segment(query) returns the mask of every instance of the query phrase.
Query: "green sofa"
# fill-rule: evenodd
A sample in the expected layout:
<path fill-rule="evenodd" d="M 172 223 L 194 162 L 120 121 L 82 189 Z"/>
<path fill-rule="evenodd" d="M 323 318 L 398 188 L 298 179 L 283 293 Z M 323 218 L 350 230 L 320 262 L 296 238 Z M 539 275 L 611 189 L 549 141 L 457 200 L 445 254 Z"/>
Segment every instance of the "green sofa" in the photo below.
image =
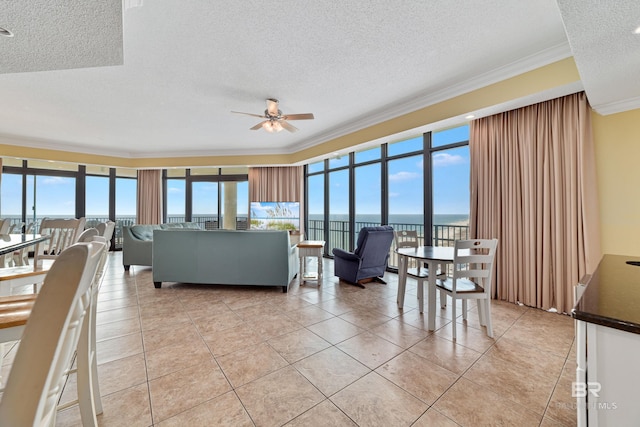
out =
<path fill-rule="evenodd" d="M 123 227 L 123 264 L 125 271 L 129 271 L 131 265 L 152 266 L 152 243 L 154 230 L 169 229 L 187 229 L 196 230 L 201 229 L 200 224 L 193 222 L 182 222 L 180 223 L 150 224 L 140 224 Z"/>
<path fill-rule="evenodd" d="M 173 282 L 207 284 L 272 286 L 281 286 L 283 292 L 287 292 L 289 284 L 298 273 L 299 263 L 296 244 L 292 245 L 288 231 L 229 230 L 193 231 L 174 230 L 153 230 L 153 279 L 156 289 L 161 287 L 162 282 Z"/>

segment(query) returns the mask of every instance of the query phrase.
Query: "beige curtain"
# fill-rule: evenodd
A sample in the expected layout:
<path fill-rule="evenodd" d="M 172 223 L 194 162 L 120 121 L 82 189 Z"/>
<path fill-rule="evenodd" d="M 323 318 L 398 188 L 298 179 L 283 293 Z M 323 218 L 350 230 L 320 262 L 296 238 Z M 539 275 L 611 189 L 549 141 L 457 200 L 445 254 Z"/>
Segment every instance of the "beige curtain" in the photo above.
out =
<path fill-rule="evenodd" d="M 494 298 L 545 309 L 555 309 L 569 313 L 573 305 L 573 287 L 583 275 L 594 270 L 600 259 L 599 221 L 596 188 L 594 148 L 592 138 L 589 106 L 584 92 L 473 121 L 470 133 L 471 177 L 471 235 L 480 238 L 499 238 L 499 246 L 496 256 Z"/>
<path fill-rule="evenodd" d="M 303 170 L 301 166 L 294 166 L 292 167 L 257 167 L 249 169 L 249 191 L 250 201 L 297 202 L 302 201 L 302 190 Z"/>
<path fill-rule="evenodd" d="M 162 220 L 162 179 L 160 170 L 138 170 L 137 193 L 137 222 L 140 224 L 159 224 Z"/>

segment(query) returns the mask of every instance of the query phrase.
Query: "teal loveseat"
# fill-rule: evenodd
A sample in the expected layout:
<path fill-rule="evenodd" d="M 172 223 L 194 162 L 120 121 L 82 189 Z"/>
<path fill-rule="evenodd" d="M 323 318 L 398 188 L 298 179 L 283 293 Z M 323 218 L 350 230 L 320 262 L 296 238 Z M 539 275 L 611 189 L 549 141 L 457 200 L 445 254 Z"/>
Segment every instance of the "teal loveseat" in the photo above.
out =
<path fill-rule="evenodd" d="M 156 288 L 160 288 L 163 282 L 173 282 L 206 284 L 272 286 L 281 286 L 283 292 L 287 292 L 289 284 L 298 273 L 298 257 L 296 244 L 292 246 L 289 231 L 228 230 L 194 231 L 175 230 L 153 230 L 153 280 Z"/>
<path fill-rule="evenodd" d="M 123 264 L 125 271 L 129 271 L 130 265 L 152 266 L 152 249 L 153 231 L 163 229 L 190 229 L 194 230 L 201 229 L 200 224 L 193 222 L 182 222 L 180 223 L 152 224 L 141 224 L 123 227 Z"/>

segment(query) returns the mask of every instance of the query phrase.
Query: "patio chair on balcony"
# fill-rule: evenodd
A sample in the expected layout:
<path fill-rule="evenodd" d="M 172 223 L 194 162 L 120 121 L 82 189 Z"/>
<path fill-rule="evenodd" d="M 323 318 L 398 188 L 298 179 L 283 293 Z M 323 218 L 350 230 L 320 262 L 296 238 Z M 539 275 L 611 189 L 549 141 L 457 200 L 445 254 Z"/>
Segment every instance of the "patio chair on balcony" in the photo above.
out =
<path fill-rule="evenodd" d="M 394 238 L 393 229 L 391 226 L 378 226 L 374 227 L 363 227 L 360 231 L 356 248 L 354 252 L 348 252 L 338 248 L 334 248 L 332 252 L 334 256 L 334 274 L 344 281 L 355 285 L 364 288 L 363 284 L 371 281 L 375 281 L 386 284 L 382 277 L 386 270 L 391 244 Z"/>

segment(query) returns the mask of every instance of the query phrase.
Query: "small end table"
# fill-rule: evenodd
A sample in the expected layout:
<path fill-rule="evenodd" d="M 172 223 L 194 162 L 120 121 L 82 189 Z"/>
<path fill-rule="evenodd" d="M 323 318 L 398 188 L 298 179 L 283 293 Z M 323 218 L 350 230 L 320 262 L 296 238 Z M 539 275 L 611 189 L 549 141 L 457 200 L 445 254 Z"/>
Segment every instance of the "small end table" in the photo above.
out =
<path fill-rule="evenodd" d="M 310 280 L 317 281 L 319 287 L 322 283 L 323 277 L 323 269 L 322 265 L 323 249 L 326 241 L 316 240 L 303 240 L 297 244 L 299 252 L 300 264 L 300 283 Z M 310 272 L 306 272 L 306 257 L 316 257 L 318 265 L 317 273 Z"/>

